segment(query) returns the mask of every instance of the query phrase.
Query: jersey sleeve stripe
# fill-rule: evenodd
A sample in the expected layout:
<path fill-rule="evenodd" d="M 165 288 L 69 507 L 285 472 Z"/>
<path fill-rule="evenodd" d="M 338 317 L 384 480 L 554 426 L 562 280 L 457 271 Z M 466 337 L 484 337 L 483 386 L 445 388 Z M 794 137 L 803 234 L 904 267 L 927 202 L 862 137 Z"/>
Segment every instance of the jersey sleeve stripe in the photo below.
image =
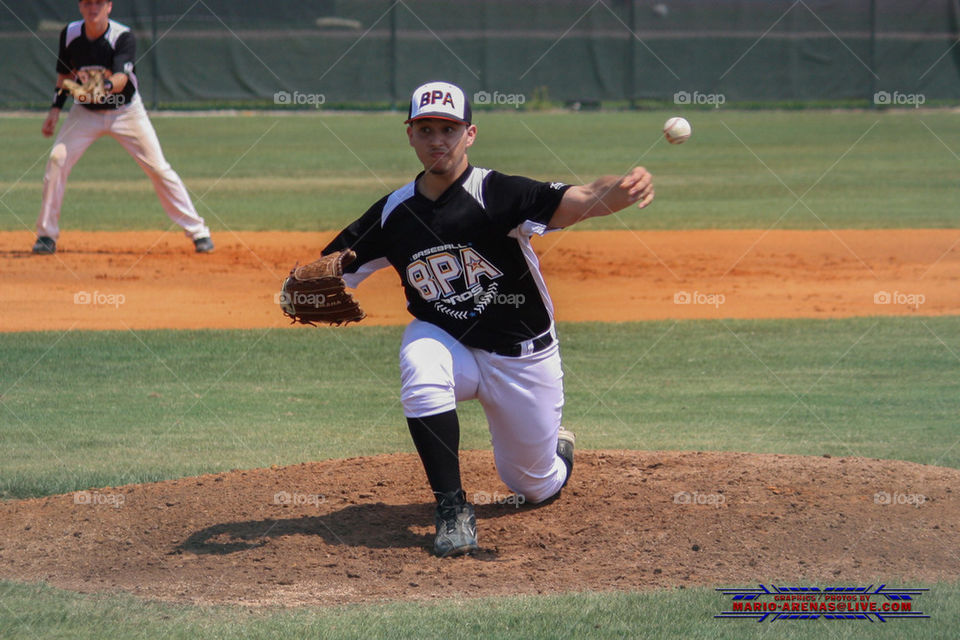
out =
<path fill-rule="evenodd" d="M 490 169 L 473 168 L 470 174 L 462 184 L 463 188 L 477 201 L 481 208 L 486 209 L 484 198 L 484 181 L 486 177 L 490 172 Z"/>
<path fill-rule="evenodd" d="M 362 265 L 356 272 L 343 274 L 343 280 L 347 287 L 354 289 L 358 287 L 360 283 L 377 270 L 391 266 L 389 260 L 385 257 L 370 261 Z"/>
<path fill-rule="evenodd" d="M 415 193 L 415 180 L 411 182 L 391 193 L 384 205 L 381 215 L 381 228 L 384 227 L 390 214 L 404 201 L 412 197 Z"/>
<path fill-rule="evenodd" d="M 118 39 L 125 33 L 130 32 L 130 27 L 111 20 L 109 23 L 108 31 L 106 36 L 111 46 L 115 49 Z"/>
<path fill-rule="evenodd" d="M 83 20 L 68 23 L 66 34 L 65 46 L 69 46 L 71 42 L 77 39 L 82 34 Z"/>
<path fill-rule="evenodd" d="M 536 284 L 538 291 L 549 316 L 552 327 L 554 322 L 554 306 L 540 268 L 539 260 L 532 246 L 529 235 L 517 239 L 528 267 L 531 276 Z"/>

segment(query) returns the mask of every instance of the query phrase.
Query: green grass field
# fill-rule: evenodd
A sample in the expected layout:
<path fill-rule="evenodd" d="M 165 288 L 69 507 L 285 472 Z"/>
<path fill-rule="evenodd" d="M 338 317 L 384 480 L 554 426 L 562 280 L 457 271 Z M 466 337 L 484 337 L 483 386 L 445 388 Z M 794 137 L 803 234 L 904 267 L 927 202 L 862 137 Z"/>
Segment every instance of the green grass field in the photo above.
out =
<path fill-rule="evenodd" d="M 0 333 L 0 498 L 12 499 L 227 470 L 413 449 L 399 410 L 396 353 L 400 328 L 357 327 L 313 330 Z M 960 316 L 836 320 L 708 321 L 562 325 L 567 420 L 584 448 L 723 450 L 891 458 L 960 468 L 958 365 L 960 361 Z M 591 221 L 583 228 L 867 228 L 958 227 L 955 188 L 960 122 L 949 112 L 726 112 L 690 112 L 695 138 L 674 148 L 658 136 L 667 112 L 482 114 L 473 163 L 537 177 L 575 182 L 643 163 L 656 174 L 658 201 L 645 213 Z M 126 595 L 81 596 L 40 585 L 0 582 L 0 638 L 368 638 L 379 637 L 670 638 L 955 638 L 960 602 L 958 583 L 934 585 L 922 602 L 930 620 L 877 623 L 824 622 L 763 624 L 712 620 L 725 601 L 710 589 L 349 606 L 317 606 L 293 610 L 196 607 L 143 602 Z M 167 156 L 188 184 L 214 231 L 262 229 L 337 229 L 390 189 L 408 181 L 417 169 L 397 114 L 261 116 L 155 118 Z M 143 174 L 115 143 L 101 140 L 81 161 L 70 180 L 63 230 L 167 228 L 168 224 Z M 0 155 L 0 230 L 32 230 L 48 142 L 39 136 L 40 117 L 0 117 L 0 132 L 8 152 Z M 489 447 L 482 414 L 473 402 L 463 408 L 463 448 Z"/>
<path fill-rule="evenodd" d="M 948 111 L 869 112 L 732 112 L 719 110 L 689 112 L 695 136 L 679 147 L 667 144 L 659 131 L 669 112 L 555 113 L 484 113 L 476 118 L 480 133 L 469 157 L 474 164 L 543 179 L 584 183 L 603 173 L 619 173 L 640 162 L 656 175 L 658 202 L 644 213 L 591 220 L 583 228 L 683 229 L 688 228 L 866 228 L 957 227 L 954 185 L 960 145 L 960 120 Z M 161 117 L 153 120 L 169 161 L 182 177 L 214 230 L 311 230 L 341 228 L 384 194 L 408 182 L 419 169 L 398 114 L 258 115 L 234 117 Z M 162 227 L 168 223 L 144 175 L 117 144 L 107 138 L 96 143 L 73 170 L 62 217 L 64 229 L 141 229 Z M 41 179 L 50 141 L 39 136 L 42 116 L 0 118 L 0 135 L 7 151 L 0 158 L 0 230 L 32 229 L 39 208 Z"/>
<path fill-rule="evenodd" d="M 0 582 L 0 611 L 0 637 L 21 640 L 44 638 L 151 640 L 162 638 L 171 640 L 270 639 L 466 638 L 491 639 L 536 638 L 563 640 L 584 638 L 621 639 L 749 640 L 754 638 L 801 639 L 826 638 L 833 640 L 914 638 L 924 640 L 956 638 L 955 619 L 960 596 L 951 585 L 933 585 L 923 599 L 924 611 L 932 616 L 927 620 L 874 623 L 822 622 L 765 624 L 711 619 L 723 609 L 724 598 L 709 588 L 680 590 L 658 593 L 591 593 L 563 596 L 462 600 L 434 603 L 396 603 L 362 606 L 311 607 L 292 610 L 252 610 L 235 607 L 193 607 L 141 602 L 130 596 L 84 596 L 37 585 L 26 586 Z"/>
<path fill-rule="evenodd" d="M 0 474 L 0 497 L 28 497 L 242 468 L 399 451 L 413 451 L 400 408 L 396 352 L 402 328 L 353 327 L 348 330 L 170 331 L 0 334 L 5 429 L 0 436 L 7 459 Z M 722 450 L 903 459 L 960 468 L 956 417 L 960 412 L 956 375 L 960 345 L 960 317 L 766 321 L 715 321 L 561 325 L 567 404 L 564 422 L 577 432 L 579 445 L 589 449 Z M 477 402 L 464 407 L 463 448 L 489 448 L 489 436 Z"/>

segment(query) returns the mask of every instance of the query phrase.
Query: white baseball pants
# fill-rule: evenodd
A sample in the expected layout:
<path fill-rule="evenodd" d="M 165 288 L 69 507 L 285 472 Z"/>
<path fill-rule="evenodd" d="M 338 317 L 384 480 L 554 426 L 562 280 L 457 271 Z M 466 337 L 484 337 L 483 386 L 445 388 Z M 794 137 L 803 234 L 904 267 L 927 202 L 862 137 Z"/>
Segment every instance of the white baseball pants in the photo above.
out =
<path fill-rule="evenodd" d="M 558 342 L 540 352 L 520 357 L 508 357 L 464 346 L 437 326 L 415 319 L 407 326 L 400 349 L 401 397 L 406 417 L 423 417 L 453 410 L 458 402 L 473 399 L 479 400 L 487 417 L 498 475 L 508 487 L 531 503 L 541 502 L 557 493 L 566 479 L 567 468 L 556 452 L 563 402 L 562 372 Z"/>
<path fill-rule="evenodd" d="M 45 170 L 41 208 L 37 223 L 37 235 L 57 239 L 59 235 L 59 219 L 68 176 L 76 163 L 93 142 L 106 134 L 115 138 L 138 163 L 151 180 L 162 206 L 170 219 L 182 227 L 190 239 L 209 237 L 210 231 L 196 211 L 182 180 L 165 159 L 156 134 L 138 93 L 130 104 L 115 110 L 93 111 L 75 104 L 71 108 L 55 139 Z"/>

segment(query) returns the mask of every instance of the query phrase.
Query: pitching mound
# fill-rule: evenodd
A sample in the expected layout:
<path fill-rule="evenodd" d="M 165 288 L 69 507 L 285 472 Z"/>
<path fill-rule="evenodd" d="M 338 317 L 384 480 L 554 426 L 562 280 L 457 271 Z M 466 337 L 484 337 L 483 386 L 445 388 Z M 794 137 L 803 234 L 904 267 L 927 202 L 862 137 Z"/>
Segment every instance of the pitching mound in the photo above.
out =
<path fill-rule="evenodd" d="M 0 504 L 0 578 L 44 582 L 84 592 L 119 590 L 164 600 L 255 605 L 327 605 L 351 602 L 567 592 L 581 590 L 632 590 L 683 585 L 745 585 L 772 580 L 794 582 L 922 581 L 955 580 L 960 573 L 960 506 L 950 487 L 960 486 L 960 470 L 893 461 L 724 453 L 579 451 L 574 478 L 560 499 L 537 508 L 520 504 L 497 480 L 490 452 L 465 452 L 462 461 L 465 484 L 477 507 L 482 550 L 471 557 L 442 560 L 431 556 L 432 510 L 420 465 L 415 455 L 388 455 L 219 474 L 150 484 L 120 487 Z"/>

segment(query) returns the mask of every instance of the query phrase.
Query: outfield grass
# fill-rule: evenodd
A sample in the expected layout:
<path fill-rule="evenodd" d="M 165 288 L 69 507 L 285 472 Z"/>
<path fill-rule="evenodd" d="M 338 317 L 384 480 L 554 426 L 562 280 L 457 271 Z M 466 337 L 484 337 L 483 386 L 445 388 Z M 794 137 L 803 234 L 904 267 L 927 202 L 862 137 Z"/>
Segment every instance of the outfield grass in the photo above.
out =
<path fill-rule="evenodd" d="M 227 470 L 396 451 L 413 451 L 399 405 L 396 356 L 401 328 L 354 327 L 347 329 L 293 329 L 250 331 L 169 331 L 0 334 L 0 394 L 6 427 L 0 434 L 6 462 L 0 470 L 0 497 L 24 497 Z M 561 326 L 567 402 L 565 421 L 585 448 L 726 450 L 888 458 L 960 467 L 956 417 L 960 412 L 956 375 L 960 345 L 960 317 L 823 320 L 699 321 Z M 478 403 L 468 403 L 463 410 L 463 448 L 489 448 L 489 437 Z"/>
<path fill-rule="evenodd" d="M 103 638 L 187 640 L 302 638 L 318 639 L 424 638 L 543 639 L 616 638 L 708 640 L 747 640 L 755 638 L 800 639 L 956 639 L 956 612 L 960 610 L 960 593 L 954 585 L 935 585 L 917 601 L 918 609 L 932 617 L 922 620 L 901 620 L 884 623 L 834 621 L 758 622 L 713 619 L 730 601 L 712 589 L 703 588 L 645 593 L 591 593 L 561 596 L 496 599 L 454 600 L 438 603 L 393 603 L 380 605 L 254 610 L 232 607 L 199 607 L 146 603 L 129 596 L 83 596 L 43 586 L 0 582 L 0 637 L 7 639 L 66 638 L 88 640 Z"/>
<path fill-rule="evenodd" d="M 580 227 L 598 229 L 787 228 L 791 229 L 957 227 L 954 187 L 960 150 L 960 121 L 949 111 L 858 112 L 854 111 L 769 112 L 716 110 L 688 112 L 695 136 L 683 146 L 669 146 L 658 132 L 670 112 L 532 113 L 483 113 L 476 118 L 481 133 L 469 156 L 475 164 L 544 179 L 577 183 L 642 162 L 656 175 L 658 202 L 648 211 L 589 221 Z M 319 230 L 341 228 L 384 194 L 410 180 L 420 168 L 406 139 L 399 113 L 269 115 L 157 117 L 154 121 L 169 160 L 183 178 L 213 230 Z M 169 224 L 141 171 L 118 145 L 106 139 L 94 145 L 73 171 L 64 208 L 63 229 L 165 229 Z M 0 117 L 0 134 L 7 152 L 0 156 L 0 230 L 32 230 L 39 206 L 42 172 L 50 141 L 39 136 L 41 114 L 34 117 Z"/>

